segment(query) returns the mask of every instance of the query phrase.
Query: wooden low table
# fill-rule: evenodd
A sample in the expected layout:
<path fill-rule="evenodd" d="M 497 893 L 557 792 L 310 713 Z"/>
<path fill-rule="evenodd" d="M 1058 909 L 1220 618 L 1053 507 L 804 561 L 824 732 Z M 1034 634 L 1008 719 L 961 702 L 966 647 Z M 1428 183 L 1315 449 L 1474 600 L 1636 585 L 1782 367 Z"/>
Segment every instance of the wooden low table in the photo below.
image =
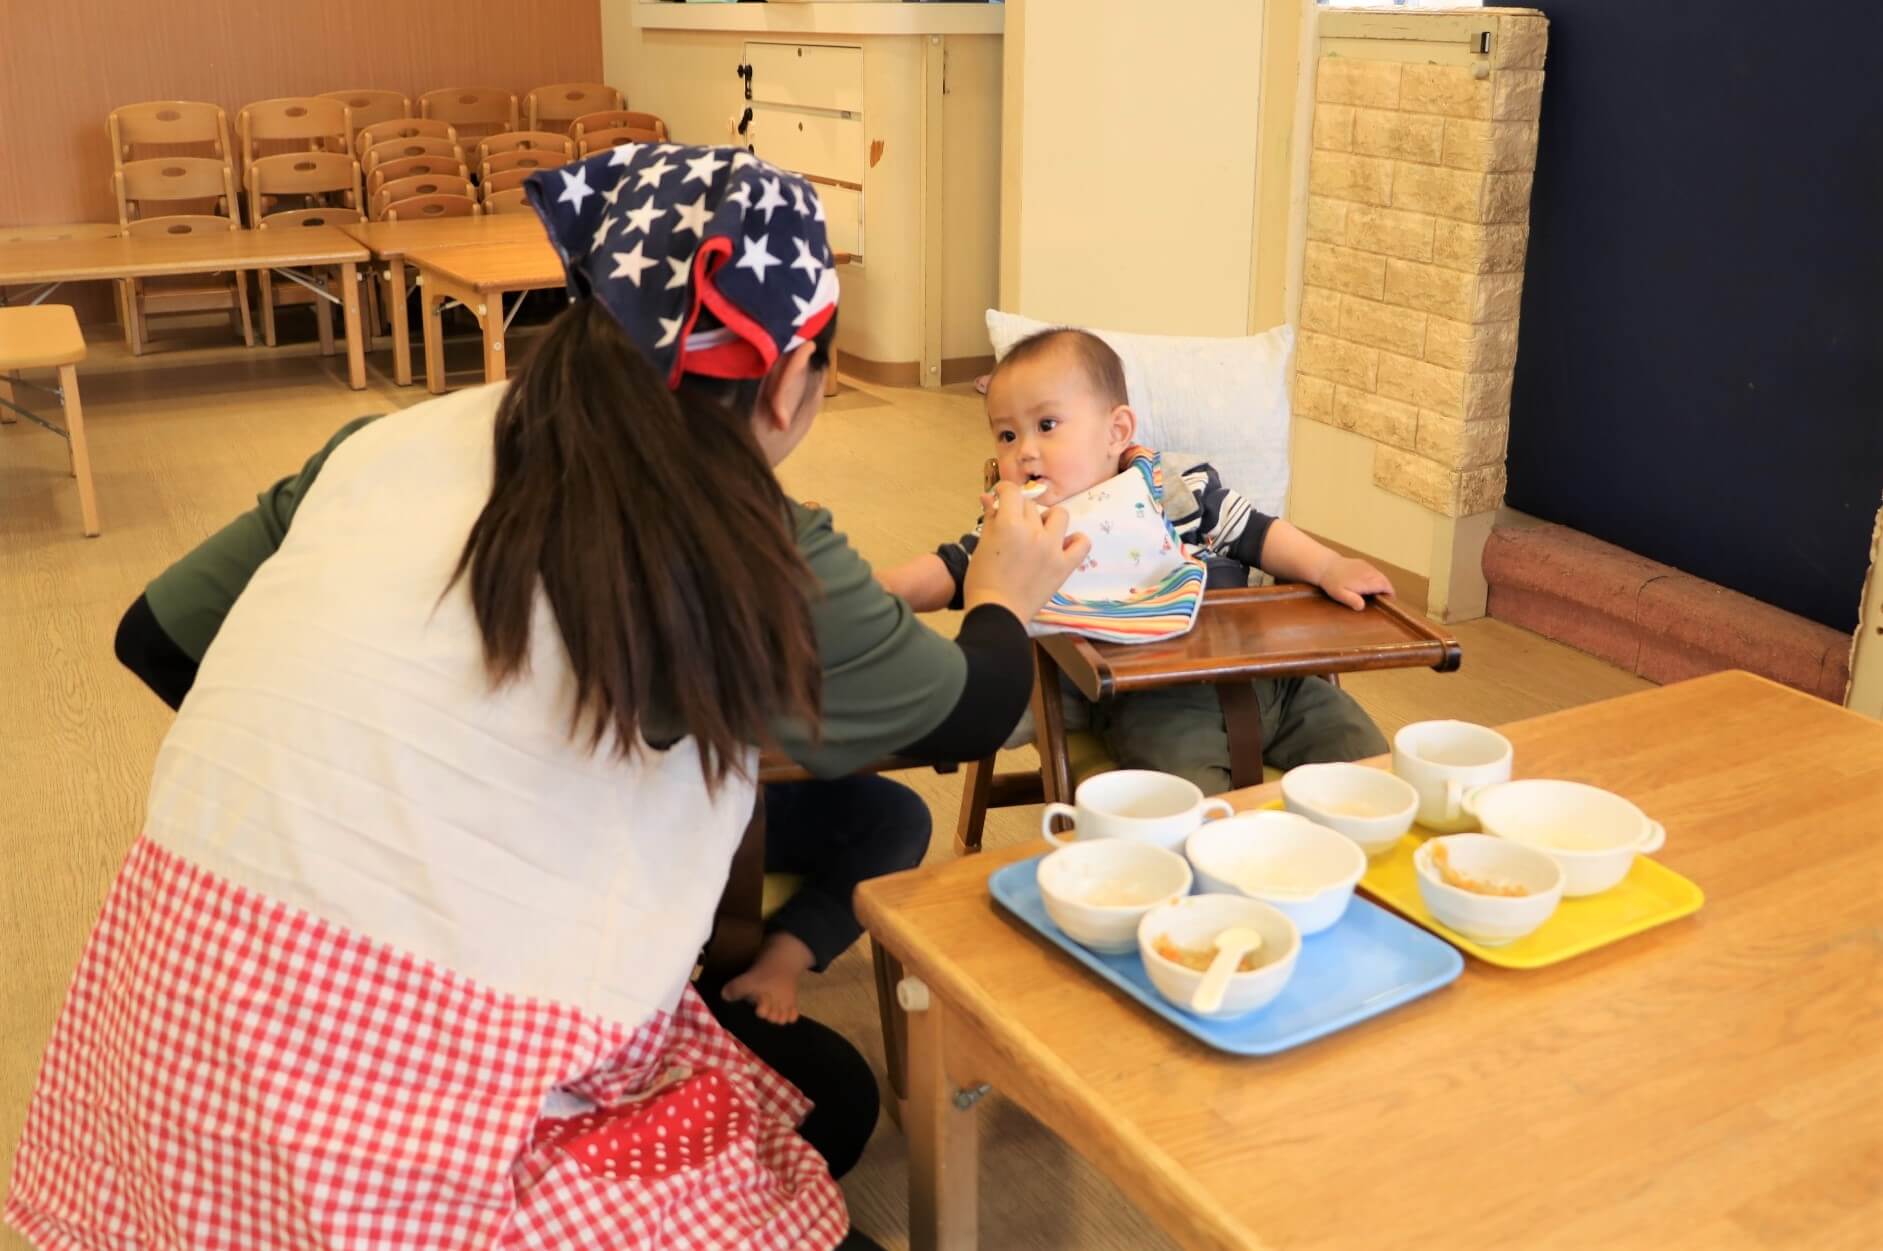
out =
<path fill-rule="evenodd" d="M 545 230 L 534 212 L 520 212 L 434 220 L 362 222 L 344 224 L 339 227 L 386 264 L 391 296 L 387 310 L 392 332 L 395 381 L 402 386 L 412 385 L 410 324 L 407 309 L 407 257 L 413 250 L 501 243 L 523 243 L 545 238 Z"/>
<path fill-rule="evenodd" d="M 504 295 L 533 289 L 565 287 L 564 265 L 539 225 L 534 238 L 462 246 L 418 247 L 406 253 L 408 262 L 419 269 L 428 391 L 442 394 L 445 380 L 441 305 L 449 299 L 460 303 L 475 315 L 482 329 L 485 382 L 496 382 L 506 378 Z"/>
<path fill-rule="evenodd" d="M 1709 901 L 1696 916 L 1546 969 L 1517 973 L 1470 961 L 1454 986 L 1306 1046 L 1265 1060 L 1234 1057 L 1207 1048 L 1118 993 L 995 907 L 986 886 L 994 869 L 1048 849 L 1039 842 L 862 883 L 857 906 L 874 939 L 908 968 L 903 990 L 928 1008 L 910 1015 L 911 1244 L 918 1249 L 975 1246 L 975 1091 L 988 1082 L 1076 1147 L 1184 1247 L 1201 1248 L 1870 1247 L 1883 1223 L 1883 1025 L 1877 943 L 1883 912 L 1883 724 L 1746 674 L 1729 672 L 1506 726 L 1520 775 L 1581 779 L 1628 796 L 1668 827 L 1662 862 L 1700 883 Z M 1230 795 L 1239 808 L 1257 807 L 1277 792 L 1273 785 Z M 1009 1185 L 1054 1187 L 1044 1175 L 1011 1179 Z"/>
<path fill-rule="evenodd" d="M 278 270 L 299 281 L 298 268 L 333 266 L 341 268 L 341 291 L 337 298 L 343 309 L 350 386 L 357 391 L 366 387 L 358 283 L 359 266 L 370 260 L 366 248 L 333 226 L 219 232 L 201 235 L 97 238 L 80 237 L 10 243 L 0 248 L 0 286 L 137 278 L 235 271 Z"/>
<path fill-rule="evenodd" d="M 1071 634 L 1041 638 L 1041 690 L 1057 690 L 1055 668 L 1064 673 L 1088 700 L 1097 701 L 1136 691 L 1202 683 L 1215 684 L 1230 744 L 1232 784 L 1240 788 L 1262 781 L 1262 728 L 1253 680 L 1427 666 L 1447 673 L 1460 667 L 1461 649 L 1455 638 L 1386 596 L 1371 597 L 1361 612 L 1340 604 L 1310 585 L 1282 584 L 1272 586 L 1219 589 L 1206 592 L 1194 629 L 1180 637 L 1160 642 L 1124 644 L 1097 642 Z M 1070 801 L 1070 777 L 1048 778 L 1048 801 Z M 1036 701 L 1050 720 L 1062 717 L 1058 700 Z"/>

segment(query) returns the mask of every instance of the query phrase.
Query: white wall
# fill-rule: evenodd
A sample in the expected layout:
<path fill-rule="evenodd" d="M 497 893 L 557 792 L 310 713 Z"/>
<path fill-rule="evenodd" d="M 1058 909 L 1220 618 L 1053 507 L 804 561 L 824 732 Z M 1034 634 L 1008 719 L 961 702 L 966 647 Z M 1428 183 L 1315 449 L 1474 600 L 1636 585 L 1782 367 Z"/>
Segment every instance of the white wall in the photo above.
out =
<path fill-rule="evenodd" d="M 1017 159 L 1009 159 L 1003 260 L 1003 303 L 1033 317 L 1151 333 L 1234 335 L 1246 333 L 1250 316 L 1263 0 L 1199 0 L 1151 5 L 1138 0 L 1009 0 L 1007 21 L 1008 91 L 1004 143 L 1019 143 Z M 1012 90 L 1016 67 L 1024 83 L 1021 99 Z"/>

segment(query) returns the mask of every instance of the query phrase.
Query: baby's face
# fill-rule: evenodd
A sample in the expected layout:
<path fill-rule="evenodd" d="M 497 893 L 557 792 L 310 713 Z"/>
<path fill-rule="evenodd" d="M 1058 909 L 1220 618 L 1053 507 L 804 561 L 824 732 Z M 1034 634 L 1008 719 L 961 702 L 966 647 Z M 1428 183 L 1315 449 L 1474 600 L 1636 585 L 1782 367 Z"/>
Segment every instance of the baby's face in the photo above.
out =
<path fill-rule="evenodd" d="M 1128 407 L 1112 405 L 1089 383 L 1067 352 L 1048 352 L 996 372 L 986 396 L 990 428 L 994 436 L 1000 480 L 1020 485 L 1036 479 L 1045 483 L 1039 502 L 1042 507 L 1057 504 L 1117 475 L 1119 458 L 1130 439 L 1135 424 Z"/>

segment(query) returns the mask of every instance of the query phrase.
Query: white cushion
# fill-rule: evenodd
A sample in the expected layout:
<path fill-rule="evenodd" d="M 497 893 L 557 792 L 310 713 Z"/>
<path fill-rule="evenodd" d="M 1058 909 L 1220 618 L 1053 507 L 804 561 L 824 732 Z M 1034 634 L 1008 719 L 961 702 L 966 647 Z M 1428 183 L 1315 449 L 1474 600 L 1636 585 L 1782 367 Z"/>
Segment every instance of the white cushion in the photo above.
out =
<path fill-rule="evenodd" d="M 1123 362 L 1131 404 L 1138 417 L 1138 440 L 1157 450 L 1196 452 L 1216 467 L 1225 485 L 1237 490 L 1265 513 L 1281 517 L 1288 491 L 1290 422 L 1288 380 L 1294 332 L 1283 324 L 1256 336 L 1233 338 L 1180 337 L 1124 333 L 1088 327 L 1117 351 Z M 1003 357 L 1016 342 L 1053 324 L 990 309 L 985 316 L 996 358 Z"/>

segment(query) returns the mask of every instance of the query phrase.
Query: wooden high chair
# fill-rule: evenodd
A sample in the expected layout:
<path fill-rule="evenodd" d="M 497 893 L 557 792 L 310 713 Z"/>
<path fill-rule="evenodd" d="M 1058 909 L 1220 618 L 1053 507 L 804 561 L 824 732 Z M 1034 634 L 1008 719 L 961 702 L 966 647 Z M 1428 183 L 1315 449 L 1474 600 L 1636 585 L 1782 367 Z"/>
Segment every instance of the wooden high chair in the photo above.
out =
<path fill-rule="evenodd" d="M 469 173 L 463 163 L 450 157 L 434 156 L 416 156 L 379 162 L 366 178 L 366 189 L 370 201 L 387 183 L 406 178 L 427 175 L 469 182 Z"/>
<path fill-rule="evenodd" d="M 520 187 L 506 189 L 492 190 L 487 188 L 483 191 L 482 202 L 486 213 L 529 211 L 525 191 Z"/>
<path fill-rule="evenodd" d="M 666 142 L 669 138 L 667 125 L 662 118 L 650 113 L 621 109 L 612 109 L 588 113 L 576 118 L 569 127 L 569 133 L 576 141 L 579 149 L 583 137 L 601 131 L 625 129 L 640 132 L 633 142 Z"/>
<path fill-rule="evenodd" d="M 363 173 L 369 176 L 389 162 L 424 157 L 463 166 L 462 150 L 456 142 L 440 138 L 422 137 L 400 137 L 373 144 L 365 149 L 360 161 Z"/>
<path fill-rule="evenodd" d="M 459 145 L 456 130 L 449 123 L 419 118 L 402 118 L 377 122 L 361 127 L 355 135 L 352 150 L 354 155 L 363 162 L 370 149 L 393 140 L 438 140 L 454 146 Z"/>
<path fill-rule="evenodd" d="M 418 195 L 392 201 L 381 214 L 384 221 L 440 220 L 448 218 L 478 216 L 484 210 L 467 188 L 467 194 L 439 193 Z"/>
<path fill-rule="evenodd" d="M 113 185 L 123 237 L 175 236 L 240 230 L 239 204 L 230 164 L 224 158 L 175 156 L 125 160 L 113 174 Z M 133 355 L 142 355 L 148 340 L 147 317 L 160 314 L 229 310 L 233 329 L 248 347 L 254 343 L 246 283 L 239 272 L 233 272 L 146 279 L 120 279 L 117 286 L 127 345 Z M 212 207 L 214 212 L 190 211 L 200 206 Z"/>
<path fill-rule="evenodd" d="M 516 96 L 497 88 L 444 88 L 423 93 L 419 98 L 420 115 L 424 118 L 448 123 L 455 128 L 460 138 L 468 144 L 486 135 L 518 130 L 518 110 Z"/>
<path fill-rule="evenodd" d="M 443 175 L 419 174 L 382 182 L 369 201 L 371 219 L 380 220 L 386 216 L 388 209 L 409 199 L 446 197 L 463 200 L 468 204 L 474 204 L 476 192 L 471 183 L 460 175 Z"/>
<path fill-rule="evenodd" d="M 249 211 L 257 229 L 275 229 L 363 220 L 364 195 L 358 162 L 346 154 L 312 151 L 261 157 L 250 163 L 246 177 Z M 317 277 L 288 274 L 294 285 L 277 289 L 273 283 L 273 270 L 258 270 L 265 344 L 276 346 L 275 315 L 276 304 L 313 303 L 323 356 L 334 354 L 334 345 L 330 304 L 337 302 L 337 275 Z M 267 204 L 299 199 L 305 206 L 266 211 Z"/>
<path fill-rule="evenodd" d="M 305 97 L 283 97 L 253 102 L 239 111 L 237 122 L 237 176 L 241 185 L 247 187 L 247 172 L 253 162 L 266 155 L 319 149 L 347 133 L 346 107 L 337 99 L 309 96 Z M 251 225 L 260 220 L 251 216 Z"/>
<path fill-rule="evenodd" d="M 202 155 L 231 162 L 232 154 L 226 115 L 220 107 L 212 103 L 176 100 L 162 100 L 121 106 L 111 111 L 107 119 L 115 169 L 136 156 L 136 148 L 162 146 L 165 155 Z M 207 148 L 205 152 L 187 153 L 179 150 L 186 148 Z"/>
<path fill-rule="evenodd" d="M 339 101 L 346 110 L 347 130 L 339 138 L 336 150 L 357 155 L 357 135 L 361 129 L 384 122 L 410 119 L 412 103 L 403 93 L 389 90 L 359 89 L 319 93 L 322 97 Z"/>
<path fill-rule="evenodd" d="M 563 134 L 533 130 L 500 133 L 478 140 L 475 151 L 476 163 L 481 166 L 498 156 L 525 150 L 546 154 L 560 154 L 563 162 L 574 157 L 575 151 L 574 140 Z"/>
<path fill-rule="evenodd" d="M 615 147 L 655 142 L 652 132 L 640 128 L 620 127 L 586 132 L 577 140 L 578 158 L 584 158 Z"/>
<path fill-rule="evenodd" d="M 519 172 L 525 176 L 538 170 L 557 167 L 567 163 L 570 158 L 559 150 L 552 149 L 533 148 L 496 152 L 491 154 L 481 163 L 480 180 L 502 175 Z"/>
<path fill-rule="evenodd" d="M 526 127 L 531 131 L 564 130 L 577 118 L 594 111 L 622 109 L 625 103 L 621 92 L 609 85 L 597 83 L 564 83 L 535 88 L 526 94 L 524 111 Z"/>

